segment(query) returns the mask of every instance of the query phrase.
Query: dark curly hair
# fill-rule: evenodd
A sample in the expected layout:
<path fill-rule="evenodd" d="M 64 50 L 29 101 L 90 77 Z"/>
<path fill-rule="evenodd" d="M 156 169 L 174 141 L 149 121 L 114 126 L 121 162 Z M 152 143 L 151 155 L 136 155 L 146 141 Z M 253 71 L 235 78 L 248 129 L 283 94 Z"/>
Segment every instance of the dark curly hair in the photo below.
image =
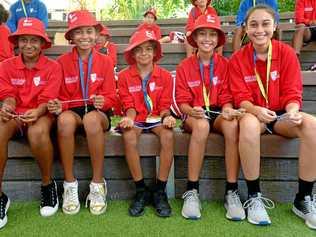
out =
<path fill-rule="evenodd" d="M 9 12 L 6 10 L 2 4 L 0 4 L 0 24 L 5 23 L 7 20 L 9 16 Z"/>

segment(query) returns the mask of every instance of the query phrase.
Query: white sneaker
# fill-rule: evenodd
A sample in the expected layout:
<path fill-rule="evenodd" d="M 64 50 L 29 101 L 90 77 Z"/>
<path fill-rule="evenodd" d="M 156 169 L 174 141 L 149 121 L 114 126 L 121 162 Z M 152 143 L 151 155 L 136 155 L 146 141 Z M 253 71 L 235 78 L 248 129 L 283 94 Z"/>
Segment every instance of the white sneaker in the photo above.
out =
<path fill-rule="evenodd" d="M 86 202 L 86 207 L 88 207 L 88 202 L 90 202 L 89 208 L 90 206 L 90 212 L 95 215 L 99 215 L 105 212 L 107 207 L 107 200 L 106 202 L 107 189 L 106 183 L 105 179 L 103 183 L 97 183 L 91 182 L 89 186 L 90 188 L 90 192 L 87 197 Z"/>
<path fill-rule="evenodd" d="M 225 196 L 225 200 L 224 207 L 225 207 L 227 211 L 226 214 L 226 218 L 230 219 L 228 220 L 239 221 L 244 220 L 246 216 L 245 213 L 243 206 L 240 200 L 239 195 L 237 190 L 235 191 L 228 190 L 227 194 Z"/>
<path fill-rule="evenodd" d="M 296 202 L 295 200 L 294 202 L 293 209 L 292 209 L 295 214 L 305 220 L 305 224 L 310 228 L 312 229 L 316 229 L 316 194 L 315 194 L 312 200 L 311 196 L 305 196 L 304 200 Z"/>
<path fill-rule="evenodd" d="M 73 182 L 68 182 L 64 181 L 63 186 L 64 187 L 63 200 L 62 209 L 65 214 L 73 215 L 78 213 L 80 209 L 80 205 L 78 195 L 78 184 L 77 180 Z"/>
<path fill-rule="evenodd" d="M 262 193 L 257 193 L 257 195 L 249 198 L 244 204 L 244 208 L 247 209 L 247 217 L 248 221 L 252 224 L 259 225 L 270 225 L 271 221 L 266 210 L 266 208 L 270 209 L 274 208 L 274 204 L 273 201 L 267 198 L 262 197 Z"/>
<path fill-rule="evenodd" d="M 9 208 L 10 204 L 10 200 L 3 192 L 2 195 L 0 198 L 0 229 L 4 227 L 7 223 L 8 220 L 7 216 L 7 212 Z"/>
<path fill-rule="evenodd" d="M 182 197 L 184 200 L 182 211 L 182 216 L 187 219 L 191 219 L 195 220 L 200 218 L 201 216 L 201 211 L 200 213 L 201 207 L 200 201 L 199 199 L 199 195 L 196 189 L 194 189 L 185 192 Z"/>

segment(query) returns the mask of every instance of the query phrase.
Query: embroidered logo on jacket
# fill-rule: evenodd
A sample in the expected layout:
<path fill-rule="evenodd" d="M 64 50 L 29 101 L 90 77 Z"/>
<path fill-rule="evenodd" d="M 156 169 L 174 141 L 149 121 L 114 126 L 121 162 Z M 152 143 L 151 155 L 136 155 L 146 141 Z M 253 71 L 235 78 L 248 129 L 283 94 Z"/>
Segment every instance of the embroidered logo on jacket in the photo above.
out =
<path fill-rule="evenodd" d="M 41 80 L 40 76 L 36 77 L 34 77 L 33 80 L 35 86 L 38 86 L 39 85 Z"/>
<path fill-rule="evenodd" d="M 215 87 L 219 82 L 218 77 L 216 76 L 212 78 L 212 82 Z"/>
<path fill-rule="evenodd" d="M 21 86 L 19 85 L 24 85 L 26 80 L 23 78 L 11 78 L 11 83 L 12 85 L 16 85 Z"/>
<path fill-rule="evenodd" d="M 272 71 L 270 74 L 271 78 L 273 81 L 277 80 L 280 76 L 278 71 Z"/>
<path fill-rule="evenodd" d="M 97 77 L 96 73 L 94 73 L 90 75 L 90 78 L 93 83 L 96 81 Z"/>
<path fill-rule="evenodd" d="M 142 88 L 141 85 L 135 85 L 137 86 L 132 86 L 128 87 L 130 93 L 140 92 Z"/>
<path fill-rule="evenodd" d="M 150 90 L 151 92 L 155 90 L 156 85 L 155 82 L 151 82 L 149 85 Z"/>
<path fill-rule="evenodd" d="M 188 81 L 188 86 L 191 88 L 200 86 L 200 83 L 202 82 L 198 81 Z"/>
<path fill-rule="evenodd" d="M 74 76 L 72 77 L 65 77 L 65 84 L 67 84 L 76 83 L 78 80 L 78 76 Z"/>
<path fill-rule="evenodd" d="M 252 76 L 245 76 L 244 79 L 246 83 L 248 83 L 256 81 L 256 76 L 254 75 L 250 75 Z"/>
<path fill-rule="evenodd" d="M 313 7 L 306 7 L 305 6 L 304 11 L 309 12 L 309 11 L 313 11 Z"/>

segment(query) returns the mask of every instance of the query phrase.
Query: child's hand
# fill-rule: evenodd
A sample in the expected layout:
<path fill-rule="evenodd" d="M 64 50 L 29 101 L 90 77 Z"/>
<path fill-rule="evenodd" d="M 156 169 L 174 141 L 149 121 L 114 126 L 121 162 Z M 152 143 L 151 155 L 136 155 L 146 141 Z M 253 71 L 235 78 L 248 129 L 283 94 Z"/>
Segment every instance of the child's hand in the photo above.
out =
<path fill-rule="evenodd" d="M 55 100 L 49 100 L 47 104 L 47 108 L 50 113 L 58 115 L 62 112 L 62 107 L 61 102 L 57 99 L 53 99 Z"/>
<path fill-rule="evenodd" d="M 8 104 L 6 104 L 4 103 L 1 108 L 0 113 L 1 120 L 4 122 L 8 122 L 10 120 L 15 117 L 14 112 L 15 108 L 12 106 Z"/>
<path fill-rule="evenodd" d="M 275 112 L 270 110 L 266 108 L 257 106 L 256 109 L 256 115 L 259 120 L 264 123 L 269 123 L 273 121 L 277 118 L 277 116 Z"/>
<path fill-rule="evenodd" d="M 232 108 L 224 108 L 222 112 L 222 115 L 224 119 L 229 120 L 238 119 L 242 117 L 245 113 L 245 109 L 241 108 L 237 110 Z"/>
<path fill-rule="evenodd" d="M 205 117 L 205 112 L 203 108 L 201 107 L 193 107 L 189 115 L 195 118 L 200 119 Z"/>
<path fill-rule="evenodd" d="M 167 128 L 174 128 L 176 125 L 176 120 L 173 116 L 169 115 L 165 117 L 164 117 L 162 121 L 163 126 Z"/>
<path fill-rule="evenodd" d="M 31 110 L 27 110 L 24 114 L 19 117 L 22 122 L 27 123 L 32 123 L 37 121 L 40 116 L 39 111 L 38 109 L 29 109 Z"/>
<path fill-rule="evenodd" d="M 129 128 L 133 128 L 134 126 L 134 122 L 131 118 L 127 117 L 123 117 L 119 123 L 119 127 L 120 127 L 124 129 Z"/>
<path fill-rule="evenodd" d="M 302 121 L 302 115 L 298 112 L 288 112 L 285 114 L 287 114 L 286 118 L 288 119 L 286 120 L 290 122 L 295 126 L 301 125 Z"/>
<path fill-rule="evenodd" d="M 100 95 L 93 95 L 89 98 L 92 99 L 94 107 L 97 109 L 102 109 L 104 105 L 104 100 L 105 102 L 104 96 Z"/>

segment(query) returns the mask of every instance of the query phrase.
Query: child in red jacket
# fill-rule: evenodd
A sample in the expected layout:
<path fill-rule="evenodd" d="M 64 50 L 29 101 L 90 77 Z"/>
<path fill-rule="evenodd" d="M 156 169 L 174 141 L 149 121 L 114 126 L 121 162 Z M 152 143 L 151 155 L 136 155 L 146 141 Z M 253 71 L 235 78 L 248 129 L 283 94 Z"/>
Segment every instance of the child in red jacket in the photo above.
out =
<path fill-rule="evenodd" d="M 125 115 L 120 122 L 119 125 L 123 132 L 125 151 L 127 162 L 136 187 L 136 195 L 129 209 L 130 216 L 139 216 L 144 214 L 144 209 L 146 205 L 152 202 L 156 210 L 156 215 L 163 217 L 167 217 L 171 215 L 171 210 L 165 190 L 170 168 L 173 161 L 173 145 L 174 141 L 172 128 L 176 126 L 176 121 L 170 114 L 170 110 L 172 91 L 172 81 L 170 73 L 155 64 L 162 57 L 161 46 L 153 31 L 145 30 L 135 32 L 131 37 L 130 42 L 124 54 L 126 60 L 130 66 L 119 73 L 119 78 L 118 82 L 119 94 Z M 160 140 L 160 165 L 157 177 L 156 184 L 153 189 L 152 198 L 149 189 L 145 186 L 139 155 L 137 149 L 137 142 L 141 133 L 143 130 L 150 131 L 157 135 Z"/>
<path fill-rule="evenodd" d="M 96 43 L 96 49 L 101 53 L 110 56 L 110 57 L 113 61 L 113 66 L 117 65 L 117 46 L 112 42 L 110 40 L 111 37 L 108 29 L 106 26 L 102 25 L 102 29 L 99 33 Z"/>
<path fill-rule="evenodd" d="M 4 7 L 0 4 L 0 43 L 1 41 L 0 48 L 0 62 L 6 59 L 14 56 L 13 47 L 13 45 L 9 42 L 8 37 L 10 35 L 10 31 L 6 24 L 5 24 L 7 20 L 9 15 L 8 11 L 6 11 Z"/>
<path fill-rule="evenodd" d="M 315 199 L 312 195 L 313 185 L 316 179 L 316 120 L 314 116 L 301 112 L 302 100 L 302 81 L 300 65 L 293 49 L 281 42 L 271 39 L 276 28 L 275 12 L 272 8 L 260 5 L 249 10 L 246 19 L 246 32 L 251 42 L 235 53 L 232 57 L 229 64 L 231 89 L 236 106 L 243 108 L 248 112 L 239 121 L 240 134 L 239 139 L 239 147 L 241 163 L 248 190 L 248 199 L 244 205 L 247 209 L 248 221 L 253 224 L 260 225 L 269 225 L 271 221 L 265 207 L 271 208 L 274 206 L 272 202 L 262 196 L 260 189 L 260 135 L 266 131 L 290 138 L 298 137 L 301 141 L 298 165 L 299 171 L 298 192 L 295 198 L 293 208 L 294 213 L 305 220 L 308 227 L 316 229 L 316 216 Z M 284 192 L 288 190 L 279 190 Z"/>
<path fill-rule="evenodd" d="M 79 212 L 80 208 L 80 204 L 78 198 L 78 182 L 74 176 L 73 169 L 75 138 L 75 133 L 78 127 L 83 127 L 87 138 L 89 152 L 90 152 L 93 175 L 90 185 L 90 192 L 86 200 L 86 207 L 89 202 L 90 211 L 92 214 L 97 215 L 105 213 L 107 205 L 106 200 L 107 188 L 106 183 L 103 177 L 104 151 L 105 141 L 104 134 L 110 127 L 110 119 L 108 111 L 113 107 L 115 100 L 115 88 L 113 66 L 111 58 L 96 51 L 94 47 L 98 32 L 102 29 L 101 25 L 97 23 L 94 17 L 86 10 L 70 12 L 68 18 L 68 30 L 65 34 L 65 38 L 72 41 L 75 46 L 72 51 L 61 56 L 57 60 L 60 64 L 62 68 L 63 78 L 58 99 L 51 100 L 48 107 L 51 113 L 58 114 L 57 122 L 58 140 L 61 160 L 63 165 L 65 178 L 62 211 L 67 214 L 75 214 Z"/>
<path fill-rule="evenodd" d="M 235 118 L 243 114 L 239 111 L 235 110 L 232 105 L 232 98 L 227 81 L 228 63 L 226 59 L 215 52 L 216 48 L 225 44 L 225 35 L 220 26 L 220 20 L 218 16 L 213 14 L 202 14 L 195 22 L 192 32 L 187 39 L 191 46 L 197 48 L 198 50 L 196 55 L 192 55 L 181 62 L 176 71 L 176 102 L 180 110 L 185 117 L 183 126 L 185 130 L 191 133 L 190 142 L 188 150 L 188 179 L 186 192 L 183 195 L 184 202 L 182 210 L 182 216 L 188 219 L 199 219 L 201 216 L 201 208 L 199 198 L 199 177 L 203 162 L 205 148 L 210 131 L 221 132 L 225 138 L 225 157 L 227 177 L 225 200 L 225 206 L 227 210 L 226 217 L 233 220 L 241 220 L 245 218 L 245 214 L 239 198 L 237 181 L 239 170 L 238 141 L 238 123 Z"/>
<path fill-rule="evenodd" d="M 189 37 L 192 32 L 195 22 L 199 16 L 209 14 L 213 15 L 217 15 L 217 13 L 215 9 L 211 6 L 210 7 L 211 1 L 212 0 L 191 0 L 192 5 L 194 6 L 191 10 L 188 17 L 186 27 L 185 26 L 186 33 L 186 37 Z M 186 41 L 185 40 L 186 47 L 186 51 L 187 57 L 190 57 L 195 51 L 195 49 Z M 222 54 L 222 47 L 220 47 L 216 50 L 221 54 Z"/>
<path fill-rule="evenodd" d="M 3 61 L 0 65 L 0 99 L 3 103 L 0 113 L 0 184 L 2 182 L 7 156 L 8 143 L 11 138 L 20 133 L 25 132 L 33 154 L 39 165 L 42 178 L 41 195 L 40 214 L 43 216 L 50 216 L 56 213 L 58 209 L 57 187 L 55 182 L 52 179 L 53 149 L 52 143 L 50 137 L 50 132 L 54 119 L 47 111 L 46 105 L 49 99 L 55 98 L 58 94 L 61 81 L 61 70 L 59 64 L 43 55 L 42 50 L 51 46 L 51 42 L 45 32 L 44 24 L 39 20 L 34 18 L 21 18 L 16 32 L 9 36 L 9 40 L 18 46 L 20 55 Z M 10 203 L 10 201 L 0 188 L 0 228 L 4 226 L 7 222 L 7 213 Z"/>
<path fill-rule="evenodd" d="M 300 51 L 302 47 L 304 42 L 307 43 L 314 41 L 316 41 L 316 1 L 314 0 L 296 0 L 295 11 L 295 16 L 296 30 L 293 37 L 292 43 L 297 55 L 299 56 L 300 55 Z M 316 70 L 316 63 L 309 68 L 312 70 Z"/>

